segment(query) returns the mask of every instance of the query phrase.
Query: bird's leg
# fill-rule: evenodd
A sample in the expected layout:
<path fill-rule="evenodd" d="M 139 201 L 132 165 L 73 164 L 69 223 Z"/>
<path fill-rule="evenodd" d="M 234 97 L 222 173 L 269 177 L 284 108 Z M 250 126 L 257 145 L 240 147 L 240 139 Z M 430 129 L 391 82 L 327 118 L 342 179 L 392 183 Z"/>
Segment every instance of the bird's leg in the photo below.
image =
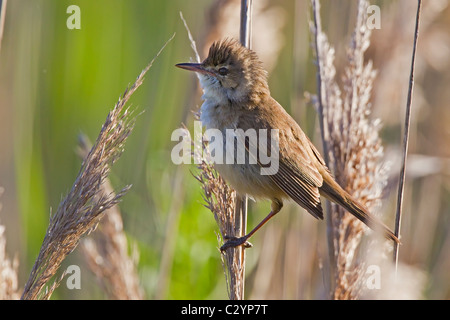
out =
<path fill-rule="evenodd" d="M 242 245 L 247 248 L 253 247 L 247 240 L 258 230 L 268 221 L 280 211 L 283 205 L 282 201 L 275 198 L 272 202 L 271 207 L 272 209 L 268 216 L 265 217 L 256 227 L 243 237 L 225 237 L 226 242 L 219 250 L 224 251 L 231 247 L 236 247 Z"/>

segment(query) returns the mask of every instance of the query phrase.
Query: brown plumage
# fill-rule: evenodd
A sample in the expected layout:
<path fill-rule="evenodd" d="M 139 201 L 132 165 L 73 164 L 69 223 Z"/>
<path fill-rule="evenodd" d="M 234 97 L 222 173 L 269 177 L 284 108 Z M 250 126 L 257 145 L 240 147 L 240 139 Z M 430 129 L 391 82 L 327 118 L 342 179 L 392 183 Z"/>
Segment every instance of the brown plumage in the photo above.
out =
<path fill-rule="evenodd" d="M 245 131 L 255 129 L 257 133 L 266 128 L 268 133 L 273 129 L 278 129 L 278 152 L 279 165 L 278 170 L 270 175 L 261 175 L 262 164 L 259 153 L 255 156 L 257 163 L 252 165 L 249 160 L 250 141 L 246 140 L 247 151 L 245 164 L 215 164 L 216 169 L 239 194 L 246 194 L 255 198 L 263 198 L 272 200 L 272 211 L 260 224 L 244 237 L 229 240 L 222 249 L 242 244 L 282 208 L 284 199 L 292 199 L 316 218 L 323 219 L 323 212 L 320 199 L 321 195 L 340 205 L 371 228 L 382 231 L 385 237 L 398 242 L 397 238 L 390 229 L 369 213 L 368 210 L 338 185 L 327 168 L 324 160 L 297 123 L 276 100 L 271 97 L 267 81 L 267 74 L 255 52 L 244 47 L 237 40 L 228 39 L 211 45 L 208 57 L 201 63 L 177 64 L 178 67 L 197 72 L 204 92 L 203 98 L 205 101 L 201 109 L 201 120 L 208 129 L 218 129 L 225 135 L 227 129 L 241 129 Z M 270 139 L 268 139 L 268 146 L 266 150 L 270 150 Z M 226 140 L 224 140 L 224 150 L 226 150 Z M 261 137 L 258 137 L 257 148 Z"/>

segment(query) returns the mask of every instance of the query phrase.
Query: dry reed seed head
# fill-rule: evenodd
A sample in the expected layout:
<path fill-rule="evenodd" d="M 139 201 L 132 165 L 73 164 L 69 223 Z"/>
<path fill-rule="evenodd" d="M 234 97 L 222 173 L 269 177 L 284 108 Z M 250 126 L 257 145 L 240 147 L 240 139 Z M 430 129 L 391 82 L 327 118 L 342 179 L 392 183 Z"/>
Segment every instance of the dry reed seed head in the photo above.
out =
<path fill-rule="evenodd" d="M 117 207 L 112 207 L 102 220 L 100 224 L 101 228 L 91 237 L 84 240 L 82 248 L 89 266 L 108 295 L 110 299 L 118 299 L 122 300 L 137 299 L 143 299 L 143 294 L 139 286 L 139 281 L 136 269 L 136 260 L 128 255 L 128 243 L 125 235 L 123 231 L 123 225 L 120 213 Z M 109 185 L 103 185 L 104 188 L 111 190 Z"/>
<path fill-rule="evenodd" d="M 93 231 L 97 225 L 104 211 L 118 203 L 120 198 L 128 191 L 129 187 L 125 187 L 117 195 L 111 194 L 101 194 L 101 186 L 109 173 L 110 167 L 123 151 L 122 144 L 130 132 L 127 126 L 116 126 L 117 117 L 120 104 L 117 104 L 115 109 L 108 116 L 96 142 L 83 163 L 79 174 L 72 188 L 66 197 L 61 203 L 55 215 L 51 217 L 49 226 L 42 247 L 26 288 L 23 297 L 32 299 L 48 297 L 57 285 L 57 281 L 43 295 L 42 287 L 56 272 L 64 258 L 74 250 L 78 244 L 80 237 Z"/>
<path fill-rule="evenodd" d="M 122 154 L 125 141 L 133 129 L 135 119 L 130 119 L 130 113 L 124 107 L 131 96 L 142 83 L 145 74 L 168 43 L 173 39 L 174 34 L 163 46 L 147 67 L 141 72 L 132 86 L 127 88 L 122 96 L 116 104 L 113 110 L 108 114 L 97 139 L 82 165 L 74 184 L 65 199 L 61 202 L 55 215 L 51 216 L 49 225 L 37 259 L 34 265 L 22 295 L 22 299 L 33 299 L 48 298 L 61 280 L 57 281 L 49 288 L 43 289 L 49 279 L 55 275 L 65 257 L 75 249 L 82 235 L 90 232 L 94 229 L 105 210 L 118 203 L 121 197 L 130 189 L 126 187 L 116 194 L 101 194 L 101 186 L 110 171 L 110 167 Z"/>
<path fill-rule="evenodd" d="M 345 70 L 343 79 L 344 87 L 344 100 L 340 103 L 329 105 L 327 116 L 328 128 L 332 142 L 331 152 L 330 156 L 338 170 L 335 174 L 355 179 L 359 176 L 362 181 L 356 183 L 349 191 L 357 191 L 362 185 L 371 186 L 364 182 L 369 176 L 373 180 L 375 172 L 370 172 L 368 168 L 375 169 L 377 163 L 384 154 L 378 134 L 380 126 L 380 121 L 370 122 L 367 118 L 370 114 L 370 97 L 376 72 L 372 70 L 372 66 L 370 62 L 364 65 L 364 54 L 370 43 L 370 33 L 363 23 L 367 6 L 366 1 L 359 1 L 358 20 L 348 53 L 349 65 Z M 328 76 L 333 82 L 334 67 L 330 67 L 331 71 Z M 339 91 L 334 90 L 326 96 L 330 97 Z M 334 101 L 340 102 L 340 98 L 333 98 Z"/>
<path fill-rule="evenodd" d="M 19 261 L 17 255 L 11 260 L 6 253 L 6 247 L 5 226 L 0 225 L 0 300 L 16 300 L 20 298 L 19 288 L 18 273 Z M 4 189 L 0 188 L 0 195 Z M 0 211 L 1 209 L 1 203 L 0 205 Z"/>
<path fill-rule="evenodd" d="M 382 160 L 384 153 L 378 133 L 381 122 L 368 120 L 372 109 L 370 102 L 373 82 L 376 75 L 371 62 L 365 63 L 364 54 L 370 44 L 370 33 L 364 23 L 367 17 L 368 1 L 359 0 L 357 22 L 347 54 L 348 64 L 342 77 L 343 89 L 341 93 L 335 78 L 336 72 L 334 65 L 334 50 L 329 44 L 325 35 L 321 33 L 316 34 L 316 48 L 317 62 L 320 72 L 321 89 L 319 102 L 323 104 L 324 132 L 326 148 L 329 152 L 330 166 L 340 184 L 364 205 L 372 209 L 376 206 L 388 178 L 383 169 Z M 362 223 L 345 214 L 342 209 L 332 204 L 333 231 L 327 235 L 332 238 L 334 246 L 335 271 L 334 278 L 334 291 L 331 296 L 335 299 L 354 299 L 360 296 L 364 279 L 365 265 L 364 252 L 360 251 L 361 238 L 365 229 Z M 312 28 L 313 33 L 321 30 L 320 21 L 316 20 L 317 28 Z"/>
<path fill-rule="evenodd" d="M 197 154 L 201 155 L 201 161 L 198 165 L 199 173 L 193 176 L 200 182 L 204 194 L 202 196 L 206 204 L 204 206 L 212 212 L 219 227 L 220 233 L 222 235 L 222 239 L 231 233 L 227 229 L 226 225 L 233 221 L 234 207 L 234 192 L 225 182 L 214 168 L 209 157 L 207 145 L 207 141 L 202 141 L 201 148 L 205 151 Z M 190 141 L 193 150 L 192 155 L 194 155 L 196 146 L 193 141 Z"/>

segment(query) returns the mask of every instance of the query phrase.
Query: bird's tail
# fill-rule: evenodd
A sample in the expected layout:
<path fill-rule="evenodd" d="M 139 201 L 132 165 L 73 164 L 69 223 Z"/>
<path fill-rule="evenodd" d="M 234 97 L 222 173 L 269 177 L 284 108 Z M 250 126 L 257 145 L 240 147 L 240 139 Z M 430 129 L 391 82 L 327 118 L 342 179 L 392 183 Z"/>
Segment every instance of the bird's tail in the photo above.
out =
<path fill-rule="evenodd" d="M 399 239 L 395 235 L 385 224 L 380 221 L 375 217 L 369 213 L 368 209 L 366 208 L 356 200 L 341 187 L 339 185 L 331 176 L 327 177 L 324 177 L 323 185 L 320 189 L 320 193 L 327 198 L 333 202 L 337 203 L 369 227 L 374 230 L 383 232 L 384 236 L 388 239 L 395 241 L 396 243 L 400 243 Z"/>

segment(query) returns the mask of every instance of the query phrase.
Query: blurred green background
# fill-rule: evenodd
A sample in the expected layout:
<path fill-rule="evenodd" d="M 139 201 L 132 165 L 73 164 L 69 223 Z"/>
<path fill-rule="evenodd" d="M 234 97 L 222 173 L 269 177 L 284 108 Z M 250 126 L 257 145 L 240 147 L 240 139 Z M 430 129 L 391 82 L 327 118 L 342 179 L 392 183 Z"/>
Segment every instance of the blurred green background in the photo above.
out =
<path fill-rule="evenodd" d="M 236 35 L 239 27 L 239 6 L 237 1 L 189 0 L 73 0 L 9 0 L 0 55 L 0 185 L 6 189 L 1 199 L 0 223 L 6 226 L 7 248 L 10 255 L 18 254 L 20 287 L 25 283 L 43 240 L 50 212 L 55 211 L 60 201 L 71 187 L 80 167 L 80 160 L 76 154 L 77 137 L 82 132 L 95 139 L 107 115 L 127 86 L 131 84 L 172 34 L 177 34 L 151 68 L 143 84 L 132 97 L 131 104 L 141 115 L 120 159 L 114 167 L 110 178 L 116 190 L 132 183 L 132 188 L 120 205 L 128 240 L 139 248 L 138 273 L 147 298 L 178 299 L 226 299 L 226 289 L 215 232 L 217 228 L 212 214 L 204 208 L 200 186 L 191 174 L 195 166 L 174 166 L 170 160 L 171 133 L 183 123 L 192 128 L 192 111 L 202 104 L 195 77 L 174 67 L 176 63 L 188 61 L 194 54 L 179 14 L 182 10 L 204 59 L 204 50 L 220 35 Z M 425 298 L 450 298 L 449 257 L 446 253 L 450 242 L 448 158 L 450 154 L 449 105 L 449 74 L 450 30 L 448 1 L 426 1 L 419 61 L 411 146 L 411 173 L 408 177 L 403 248 L 399 256 L 406 264 L 417 267 L 427 275 L 424 293 Z M 278 1 L 261 1 L 260 8 L 254 10 L 254 46 L 269 69 L 272 95 L 299 121 L 309 136 L 319 143 L 319 135 L 315 112 L 304 96 L 305 91 L 315 93 L 315 68 L 311 54 L 308 25 L 309 1 Z M 385 123 L 382 133 L 388 156 L 393 163 L 391 190 L 396 191 L 396 165 L 400 148 L 412 39 L 415 2 L 409 0 L 371 1 L 382 7 L 383 29 L 374 31 L 373 46 L 368 53 L 380 72 L 374 95 L 374 114 Z M 298 263 L 308 260 L 317 270 L 313 277 L 295 289 L 277 289 L 283 294 L 274 298 L 325 298 L 318 260 L 326 257 L 324 224 L 315 222 L 294 206 L 287 206 L 285 211 L 271 223 L 283 228 L 301 232 L 309 225 L 318 230 L 318 240 L 311 241 L 314 253 L 298 252 Z M 322 1 L 322 21 L 332 44 L 336 46 L 338 63 L 343 63 L 356 12 L 355 1 Z M 105 297 L 87 269 L 82 275 L 82 290 L 67 290 L 63 284 L 52 297 L 71 299 L 101 299 Z M 249 250 L 248 272 L 250 293 L 265 248 Z M 66 27 L 67 7 L 74 4 L 81 8 L 81 30 L 70 30 Z M 269 203 L 250 204 L 250 227 L 266 215 Z M 173 248 L 167 279 L 161 283 L 161 257 L 166 246 Z M 76 264 L 83 265 L 82 257 L 75 251 L 63 265 Z M 386 211 L 393 212 L 395 196 L 390 195 L 383 206 Z M 263 232 L 252 241 L 262 244 Z"/>

